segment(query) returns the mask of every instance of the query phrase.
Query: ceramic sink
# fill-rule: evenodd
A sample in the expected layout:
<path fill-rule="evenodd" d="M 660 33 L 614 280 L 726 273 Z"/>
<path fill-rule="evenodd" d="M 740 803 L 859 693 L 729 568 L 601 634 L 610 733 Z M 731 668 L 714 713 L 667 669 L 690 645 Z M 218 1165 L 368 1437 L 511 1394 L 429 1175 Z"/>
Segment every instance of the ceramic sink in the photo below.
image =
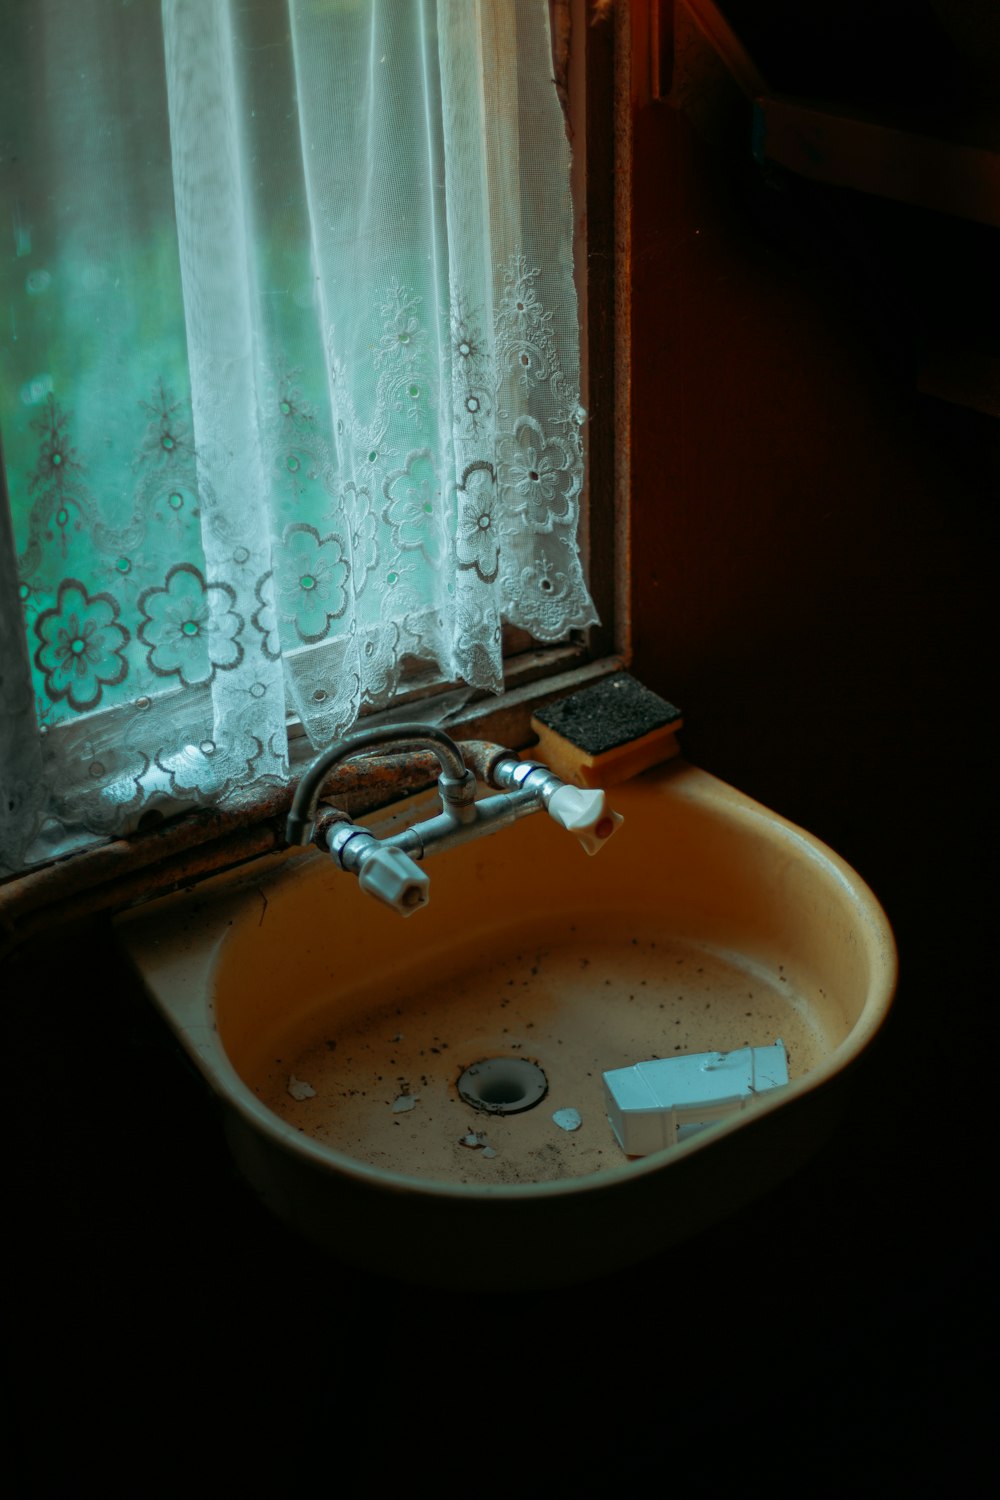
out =
<path fill-rule="evenodd" d="M 847 1105 L 851 1069 L 887 1015 L 896 982 L 896 953 L 887 920 L 866 883 L 824 844 L 705 772 L 677 759 L 615 788 L 610 799 L 625 823 L 594 859 L 543 813 L 427 861 L 431 902 L 408 921 L 374 901 L 319 851 L 280 855 L 120 918 L 118 930 L 149 994 L 222 1103 L 223 1125 L 239 1168 L 266 1205 L 290 1226 L 345 1260 L 385 1274 L 456 1287 L 507 1288 L 575 1282 L 641 1260 L 721 1219 L 795 1170 L 824 1141 Z M 789 1082 L 648 1157 L 627 1158 L 609 1125 L 602 1074 L 650 1059 L 771 1046 L 780 1038 L 787 1052 Z M 458 1081 L 485 1061 L 501 1073 L 497 1100 L 471 1103 Z M 380 835 L 434 810 L 418 797 L 366 822 Z"/>

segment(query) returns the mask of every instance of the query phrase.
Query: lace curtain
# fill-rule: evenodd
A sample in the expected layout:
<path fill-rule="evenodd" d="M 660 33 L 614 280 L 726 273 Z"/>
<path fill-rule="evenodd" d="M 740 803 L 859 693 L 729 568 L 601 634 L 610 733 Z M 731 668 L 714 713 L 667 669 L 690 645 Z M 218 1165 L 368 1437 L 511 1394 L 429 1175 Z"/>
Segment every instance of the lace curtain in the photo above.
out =
<path fill-rule="evenodd" d="M 288 775 L 287 715 L 297 716 L 317 749 L 348 728 L 363 709 L 385 705 L 413 661 L 479 688 L 502 689 L 501 624 L 507 620 L 548 642 L 595 621 L 576 546 L 583 466 L 568 144 L 553 81 L 547 0 L 6 0 L 0 16 L 0 189 L 6 234 L 0 265 L 0 429 L 10 509 L 0 540 L 2 864 L 18 870 L 88 837 L 132 829 L 151 806 L 174 811 Z"/>

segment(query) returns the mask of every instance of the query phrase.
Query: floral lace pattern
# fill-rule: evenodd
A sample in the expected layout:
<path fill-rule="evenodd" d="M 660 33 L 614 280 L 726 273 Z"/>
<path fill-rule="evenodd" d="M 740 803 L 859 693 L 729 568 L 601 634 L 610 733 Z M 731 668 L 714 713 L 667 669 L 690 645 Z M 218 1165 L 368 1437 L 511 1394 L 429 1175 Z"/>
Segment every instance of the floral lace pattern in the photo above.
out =
<path fill-rule="evenodd" d="M 145 181 L 155 229 L 140 214 L 121 254 L 122 293 L 90 251 L 105 221 L 126 212 L 99 165 L 106 159 L 100 131 L 89 178 L 86 137 L 55 130 L 51 219 L 36 230 L 47 265 L 0 258 L 0 292 L 29 337 L 0 343 L 0 419 L 15 523 L 15 566 L 21 619 L 18 669 L 6 675 L 1 706 L 18 731 L 0 749 L 8 818 L 0 824 L 0 868 L 19 869 L 87 837 L 134 828 L 143 813 L 217 801 L 235 789 L 281 779 L 289 773 L 286 717 L 292 711 L 318 748 L 346 730 L 362 710 L 388 705 L 410 662 L 472 687 L 503 689 L 502 624 L 560 641 L 595 621 L 577 550 L 584 468 L 566 144 L 548 70 L 545 0 L 502 0 L 516 14 L 526 99 L 534 88 L 544 103 L 500 131 L 529 132 L 521 142 L 551 173 L 539 171 L 538 203 L 516 205 L 508 240 L 502 214 L 478 223 L 486 193 L 495 197 L 479 102 L 465 91 L 490 56 L 469 53 L 481 30 L 500 22 L 479 0 L 448 7 L 424 73 L 438 94 L 393 103 L 400 111 L 391 150 L 350 169 L 350 184 L 337 169 L 337 152 L 268 153 L 284 129 L 291 152 L 327 119 L 337 79 L 361 87 L 367 74 L 349 60 L 424 45 L 408 8 L 373 42 L 378 8 L 346 7 L 333 21 L 324 8 L 290 5 L 287 26 L 296 29 L 295 96 L 280 108 L 263 68 L 289 37 L 266 11 L 248 6 L 240 24 L 278 28 L 232 55 L 261 114 L 257 166 L 242 176 L 232 166 L 256 129 L 222 94 L 231 39 L 218 30 L 222 7 L 164 7 L 125 19 L 146 50 L 145 98 L 128 129 L 134 130 L 135 169 Z M 396 151 L 413 166 L 403 237 L 380 220 L 366 239 L 357 217 L 374 201 L 365 172 L 389 173 Z M 65 66 L 67 88 L 79 81 L 71 46 L 62 63 L 60 26 L 40 27 L 32 40 L 53 77 Z M 404 114 L 439 110 L 443 145 L 432 171 Z M 119 73 L 108 59 L 102 131 L 118 140 L 124 163 L 134 140 L 117 119 Z M 270 171 L 272 187 L 299 174 L 299 195 L 287 188 L 288 225 L 270 232 L 271 199 L 252 204 Z M 44 0 L 58 15 L 68 45 L 80 24 L 67 0 Z M 23 99 L 13 73 L 0 97 L 0 128 Z M 339 125 L 349 135 L 354 115 L 346 104 Z"/>
<path fill-rule="evenodd" d="M 137 599 L 142 621 L 137 635 L 148 648 L 147 664 L 150 671 L 161 677 L 176 675 L 185 687 L 209 682 L 217 671 L 231 670 L 243 659 L 243 649 L 239 639 L 244 621 L 232 606 L 235 601 L 234 590 L 226 583 L 207 583 L 199 571 L 189 564 L 179 564 L 169 569 L 163 586 L 149 588 Z"/>
<path fill-rule="evenodd" d="M 373 359 L 376 398 L 365 422 L 342 394 L 339 427 L 357 458 L 353 477 L 341 479 L 333 449 L 298 385 L 279 380 L 268 426 L 275 520 L 311 509 L 323 522 L 289 521 L 269 538 L 270 566 L 253 578 L 249 607 L 240 608 L 234 584 L 206 573 L 199 536 L 213 505 L 202 492 L 190 412 L 163 380 L 140 402 L 127 524 L 111 525 L 87 485 L 88 468 L 72 414 L 49 396 L 34 426 L 39 442 L 28 486 L 33 497 L 18 573 L 36 676 L 38 720 L 51 729 L 106 705 L 138 719 L 161 681 L 201 689 L 257 656 L 278 664 L 286 652 L 347 636 L 358 677 L 340 673 L 350 698 L 344 728 L 359 707 L 384 705 L 394 692 L 402 653 L 433 658 L 475 686 L 498 687 L 502 618 L 522 624 L 546 641 L 593 619 L 574 546 L 583 471 L 579 408 L 573 391 L 546 427 L 528 411 L 511 416 L 512 392 L 543 385 L 559 390 L 561 372 L 548 320 L 534 289 L 539 273 L 518 256 L 505 273 L 491 341 L 485 341 L 462 296 L 449 317 L 453 444 L 438 455 L 427 445 L 401 451 L 393 445 L 393 422 L 413 423 L 420 400 L 430 409 L 441 399 L 421 372 L 430 338 L 420 319 L 420 299 L 397 288 L 382 302 L 383 332 Z M 143 783 L 196 800 L 219 792 L 219 765 L 233 763 L 207 735 L 180 754 L 155 745 L 136 769 L 127 805 L 141 804 Z M 253 779 L 264 746 L 254 737 L 237 752 L 238 780 Z M 435 594 L 420 593 L 417 571 L 443 579 L 453 624 L 446 626 Z M 157 567 L 149 539 L 194 558 Z M 367 590 L 378 610 L 358 636 L 358 610 Z M 315 689 L 302 718 L 320 704 L 329 723 L 329 685 Z M 234 571 L 244 567 L 252 554 L 240 543 L 230 552 Z M 108 769 L 94 760 L 88 773 L 90 797 Z M 251 682 L 248 695 L 258 708 L 267 688 Z M 455 452 L 479 454 L 453 472 Z M 526 537 L 538 555 L 523 562 Z M 86 577 L 58 575 L 71 565 Z M 54 599 L 45 582 L 56 575 Z"/>
<path fill-rule="evenodd" d="M 54 703 L 64 699 L 73 711 L 84 712 L 98 705 L 104 687 L 121 683 L 129 669 L 122 650 L 129 638 L 128 630 L 118 624 L 119 606 L 107 593 L 90 596 L 78 581 L 70 579 L 60 583 L 56 606 L 40 612 L 35 623 L 35 631 L 40 643 L 35 653 L 35 663 L 43 678 L 44 691 Z"/>

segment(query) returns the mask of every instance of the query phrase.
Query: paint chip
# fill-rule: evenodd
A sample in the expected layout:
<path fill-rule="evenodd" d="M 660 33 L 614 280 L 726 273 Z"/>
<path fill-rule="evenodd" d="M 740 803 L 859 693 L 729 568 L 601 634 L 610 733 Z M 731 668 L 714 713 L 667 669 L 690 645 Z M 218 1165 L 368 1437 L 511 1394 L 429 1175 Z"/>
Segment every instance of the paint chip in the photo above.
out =
<path fill-rule="evenodd" d="M 292 1098 L 298 1101 L 302 1101 L 316 1096 L 316 1090 L 307 1082 L 299 1079 L 293 1074 L 288 1078 L 287 1091 Z"/>
<path fill-rule="evenodd" d="M 579 1129 L 582 1123 L 582 1118 L 578 1110 L 574 1108 L 563 1108 L 554 1112 L 552 1116 L 553 1121 L 562 1129 L 569 1132 Z"/>
<path fill-rule="evenodd" d="M 420 1096 L 409 1094 L 401 1094 L 397 1096 L 392 1105 L 392 1112 L 396 1114 L 407 1112 L 413 1109 L 418 1101 Z"/>

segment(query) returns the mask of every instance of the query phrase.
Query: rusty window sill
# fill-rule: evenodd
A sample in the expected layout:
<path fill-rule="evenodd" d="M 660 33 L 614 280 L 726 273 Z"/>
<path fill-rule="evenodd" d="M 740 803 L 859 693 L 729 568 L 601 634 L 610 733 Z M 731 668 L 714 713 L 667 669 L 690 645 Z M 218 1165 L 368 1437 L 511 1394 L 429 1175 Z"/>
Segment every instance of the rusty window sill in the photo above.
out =
<path fill-rule="evenodd" d="M 38 869 L 10 878 L 0 888 L 0 954 L 4 955 L 49 928 L 102 914 L 110 915 L 281 851 L 285 846 L 284 827 L 295 786 L 294 778 L 286 787 L 236 794 L 214 808 L 187 813 L 132 835 L 87 848 Z M 525 655 L 547 659 L 523 662 L 519 682 L 501 697 L 468 704 L 447 726 L 455 739 L 484 739 L 521 750 L 535 741 L 530 719 L 536 708 L 626 664 L 619 656 L 581 664 L 578 650 L 569 647 Z M 437 760 L 428 754 L 371 758 L 362 768 L 351 762 L 333 772 L 325 795 L 354 818 L 433 785 Z M 399 703 L 390 716 L 399 719 Z M 298 757 L 303 764 L 311 751 Z"/>

